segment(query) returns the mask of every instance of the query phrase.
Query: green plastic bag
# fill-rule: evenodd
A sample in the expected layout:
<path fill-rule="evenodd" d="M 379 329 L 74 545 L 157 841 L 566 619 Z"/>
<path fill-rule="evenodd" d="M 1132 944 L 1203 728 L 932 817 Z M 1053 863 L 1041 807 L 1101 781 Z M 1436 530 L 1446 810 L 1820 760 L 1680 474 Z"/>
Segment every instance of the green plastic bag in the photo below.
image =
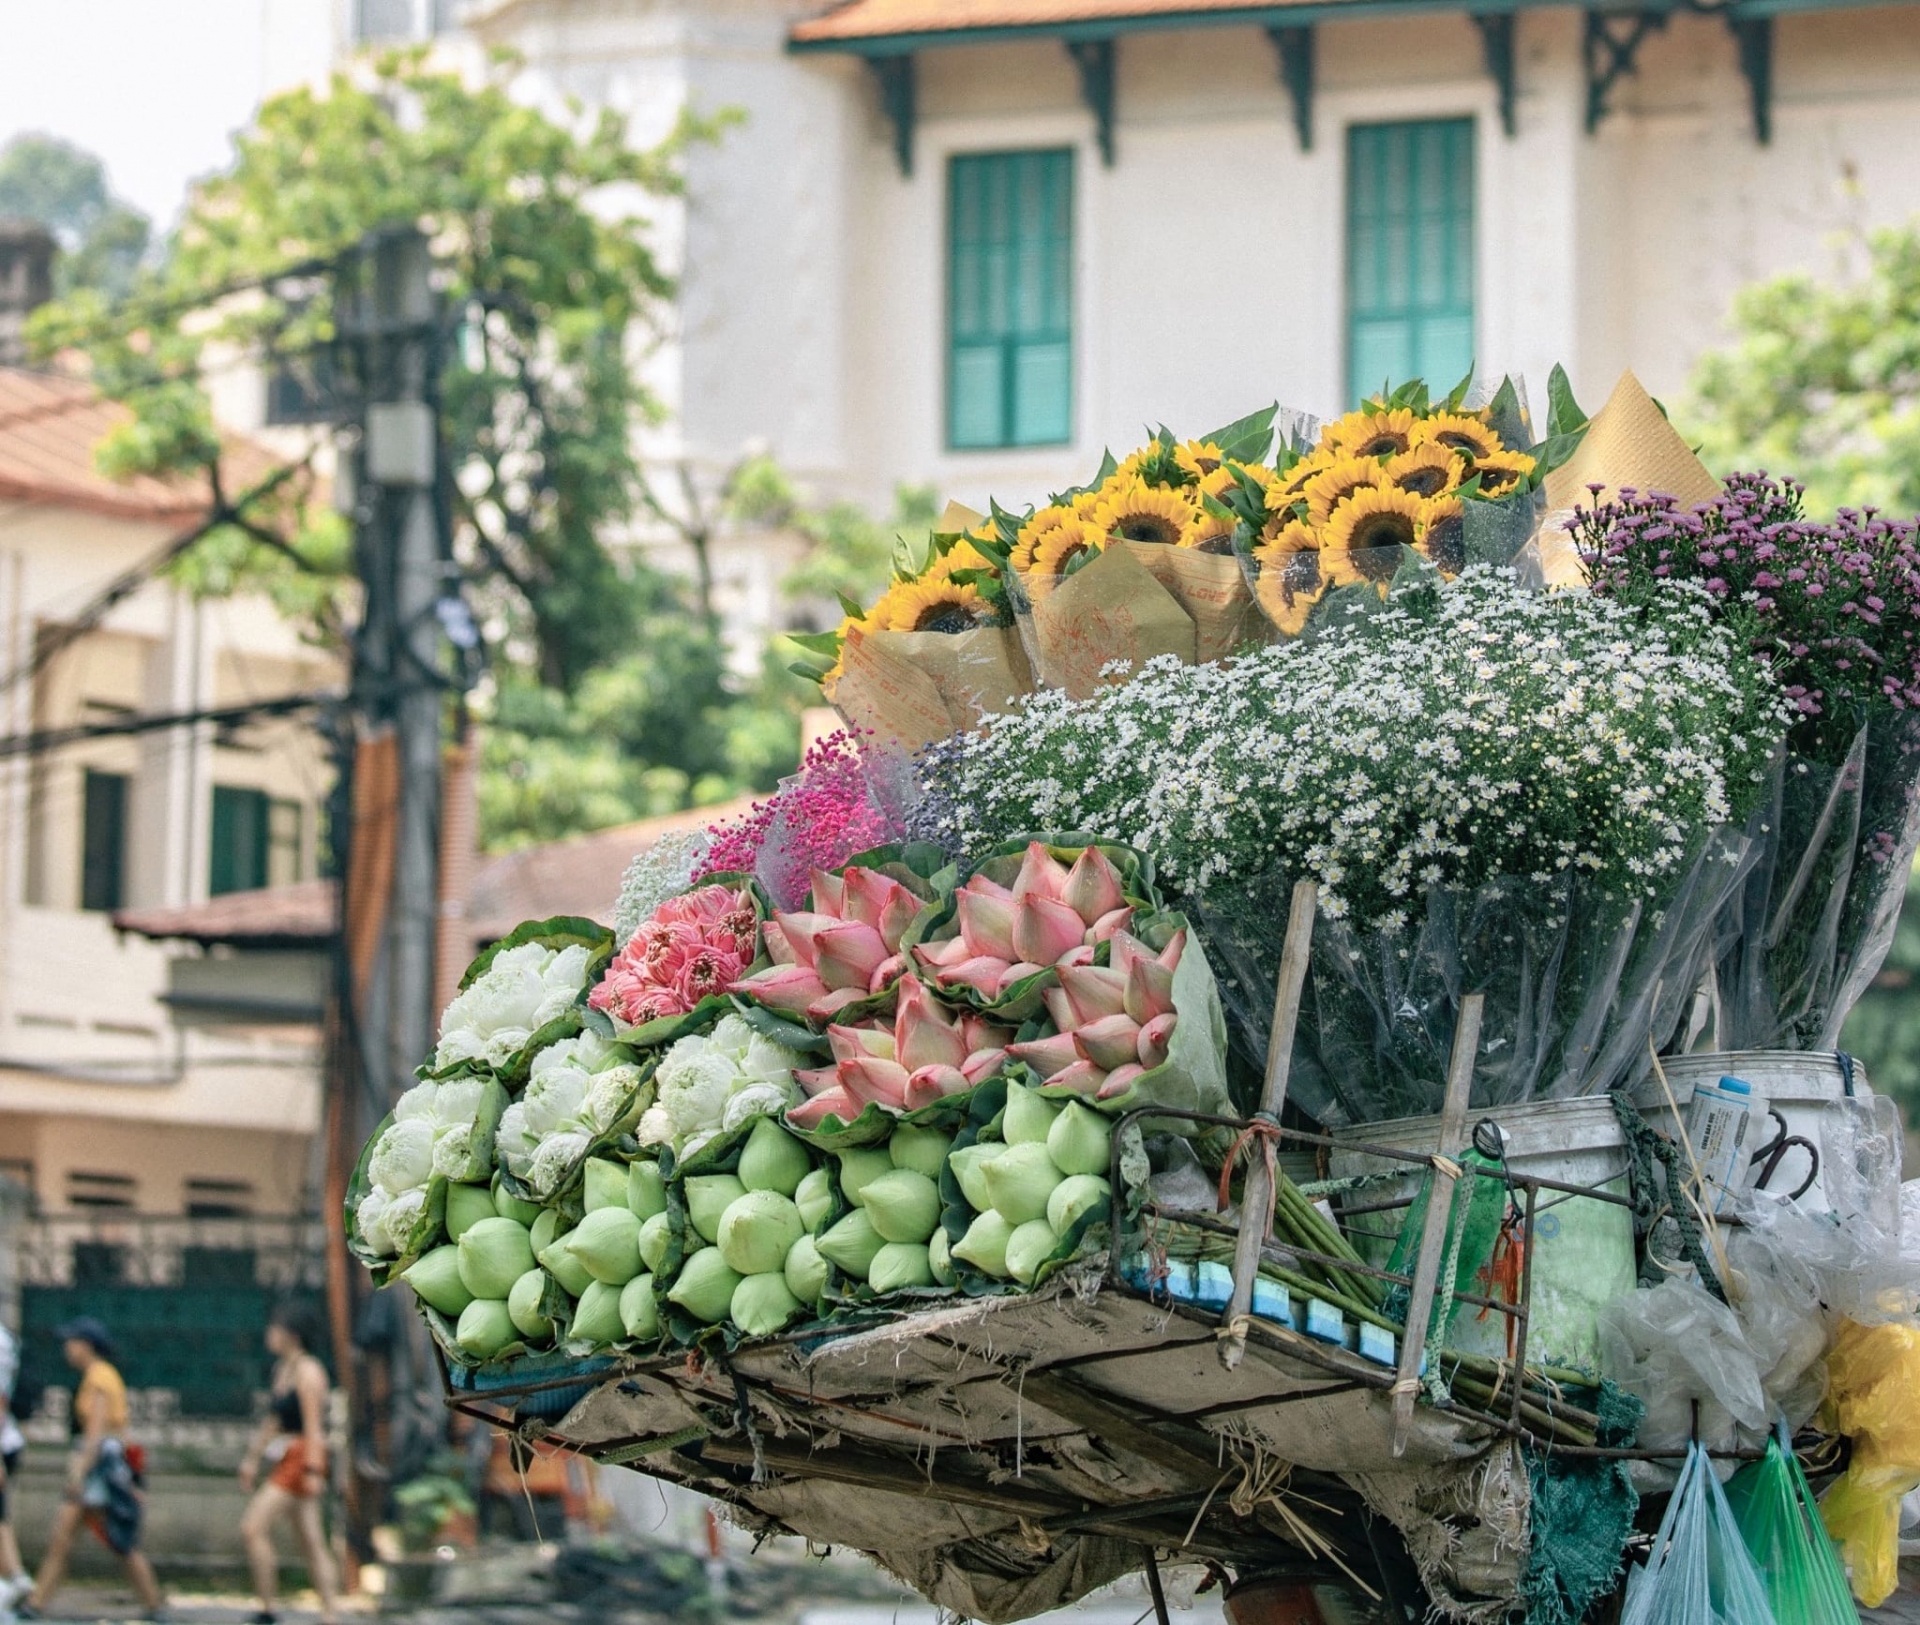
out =
<path fill-rule="evenodd" d="M 1696 1443 L 1691 1447 L 1646 1563 L 1629 1573 L 1620 1625 L 1803 1625 L 1799 1618 L 1776 1619 L 1764 1583 L 1745 1546 L 1706 1452 Z"/>
<path fill-rule="evenodd" d="M 1780 1426 L 1763 1460 L 1744 1466 L 1727 1485 L 1726 1495 L 1742 1538 L 1762 1576 L 1777 1620 L 1795 1625 L 1854 1625 L 1858 1617 L 1838 1554 L 1820 1518 L 1811 1489 Z"/>

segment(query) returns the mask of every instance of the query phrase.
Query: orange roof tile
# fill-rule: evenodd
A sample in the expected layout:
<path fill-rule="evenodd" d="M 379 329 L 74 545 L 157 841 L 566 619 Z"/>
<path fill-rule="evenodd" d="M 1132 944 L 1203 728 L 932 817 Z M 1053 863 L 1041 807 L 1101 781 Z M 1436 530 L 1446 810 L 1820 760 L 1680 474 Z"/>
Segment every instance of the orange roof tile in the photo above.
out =
<path fill-rule="evenodd" d="M 71 507 L 118 517 L 189 522 L 207 513 L 211 494 L 202 481 L 168 481 L 143 474 L 117 481 L 101 473 L 95 461 L 95 449 L 108 434 L 131 418 L 126 407 L 102 398 L 82 379 L 18 368 L 0 367 L 0 497 Z M 236 491 L 263 478 L 279 462 L 261 446 L 239 437 L 229 437 Z"/>
<path fill-rule="evenodd" d="M 1274 0 L 1256 4 L 1246 0 L 1079 0 L 850 0 L 823 15 L 794 25 L 790 35 L 793 44 L 825 48 L 899 36 L 943 35 L 1006 29 L 1043 29 L 1081 24 L 1122 23 L 1153 19 L 1227 22 L 1236 13 L 1255 15 L 1277 9 Z"/>

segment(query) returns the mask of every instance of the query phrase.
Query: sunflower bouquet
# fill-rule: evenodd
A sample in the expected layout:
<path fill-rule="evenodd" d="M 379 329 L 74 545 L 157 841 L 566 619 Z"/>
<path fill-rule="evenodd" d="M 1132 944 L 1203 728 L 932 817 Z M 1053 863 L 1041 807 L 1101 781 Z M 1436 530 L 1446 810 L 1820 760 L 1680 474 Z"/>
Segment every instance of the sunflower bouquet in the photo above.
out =
<path fill-rule="evenodd" d="M 1235 556 L 1234 539 L 1240 519 L 1226 501 L 1242 470 L 1273 475 L 1266 462 L 1275 437 L 1276 408 L 1269 408 L 1200 438 L 1181 441 L 1166 429 L 1118 463 L 1109 455 L 1092 483 L 1060 494 L 1024 519 L 996 512 L 1016 613 L 1036 673 L 1044 684 L 1081 695 L 1158 655 L 1173 654 L 1188 663 L 1208 663 L 1269 636 Z"/>
<path fill-rule="evenodd" d="M 1464 408 L 1465 383 L 1436 404 L 1419 383 L 1383 395 L 1325 425 L 1312 449 L 1283 457 L 1278 468 L 1228 466 L 1220 500 L 1236 517 L 1235 543 L 1256 600 L 1279 633 L 1298 636 L 1316 605 L 1337 587 L 1368 586 L 1380 595 L 1412 553 L 1450 577 L 1484 551 L 1469 544 L 1469 528 L 1510 539 L 1495 562 L 1506 563 L 1532 530 L 1532 493 L 1548 459 L 1510 443 L 1524 435 L 1524 420 L 1506 391 L 1485 409 Z M 1501 505 L 1503 523 L 1480 526 L 1493 504 Z"/>
<path fill-rule="evenodd" d="M 794 669 L 821 682 L 824 695 L 856 727 L 914 748 L 976 725 L 986 716 L 1007 710 L 1032 684 L 1010 600 L 997 524 L 952 504 L 922 550 L 897 559 L 893 580 L 870 608 L 843 601 L 845 617 L 836 631 L 795 639 L 809 659 Z"/>

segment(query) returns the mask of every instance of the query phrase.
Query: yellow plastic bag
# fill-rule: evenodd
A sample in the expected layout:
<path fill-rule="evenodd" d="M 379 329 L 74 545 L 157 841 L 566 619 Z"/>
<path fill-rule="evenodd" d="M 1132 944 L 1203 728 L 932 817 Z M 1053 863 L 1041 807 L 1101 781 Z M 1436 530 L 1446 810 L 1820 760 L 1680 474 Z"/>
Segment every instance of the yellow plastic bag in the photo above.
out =
<path fill-rule="evenodd" d="M 1867 1327 L 1843 1320 L 1829 1356 L 1828 1417 L 1833 1428 L 1853 1442 L 1850 1467 L 1821 1500 L 1822 1519 L 1847 1564 L 1854 1595 L 1866 1606 L 1878 1606 L 1898 1585 L 1899 1499 L 1920 1484 L 1920 1329 L 1895 1324 Z"/>

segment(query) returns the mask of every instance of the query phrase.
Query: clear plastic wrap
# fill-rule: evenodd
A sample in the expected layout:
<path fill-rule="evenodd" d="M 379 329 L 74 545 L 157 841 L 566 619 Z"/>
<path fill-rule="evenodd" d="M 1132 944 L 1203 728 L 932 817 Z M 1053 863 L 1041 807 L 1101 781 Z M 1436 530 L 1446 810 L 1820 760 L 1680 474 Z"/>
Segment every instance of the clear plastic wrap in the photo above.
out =
<path fill-rule="evenodd" d="M 1847 1013 L 1874 978 L 1890 949 L 1920 836 L 1920 715 L 1900 713 L 1879 716 L 1859 731 L 1845 760 L 1838 768 L 1791 755 L 1776 764 L 1766 800 L 1751 821 L 1756 860 L 1718 922 L 1715 967 L 1720 1026 L 1714 1047 L 1735 1050 L 1770 1048 L 1834 1049 Z"/>
<path fill-rule="evenodd" d="M 1646 1564 L 1629 1572 L 1621 1625 L 1773 1625 L 1777 1625 L 1764 1583 L 1749 1553 L 1706 1452 L 1697 1446 L 1690 1450 Z"/>
<path fill-rule="evenodd" d="M 1469 894 L 1437 889 L 1426 893 L 1422 912 L 1397 931 L 1369 931 L 1323 916 L 1316 927 L 1308 989 L 1295 1046 L 1292 1093 L 1302 1109 L 1334 1126 L 1438 1112 L 1460 1001 L 1471 992 L 1485 995 L 1483 1034 L 1471 1101 L 1475 1108 L 1594 1094 L 1629 1085 L 1648 1071 L 1648 1037 L 1662 1043 L 1680 1021 L 1706 966 L 1714 919 L 1745 872 L 1748 850 L 1744 839 L 1725 830 L 1709 837 L 1654 911 L 1602 898 L 1570 879 L 1542 885 L 1506 878 Z M 1224 998 L 1242 1054 L 1257 1062 L 1264 1054 L 1293 876 L 1273 872 L 1205 892 L 1190 909 L 1213 949 Z"/>

